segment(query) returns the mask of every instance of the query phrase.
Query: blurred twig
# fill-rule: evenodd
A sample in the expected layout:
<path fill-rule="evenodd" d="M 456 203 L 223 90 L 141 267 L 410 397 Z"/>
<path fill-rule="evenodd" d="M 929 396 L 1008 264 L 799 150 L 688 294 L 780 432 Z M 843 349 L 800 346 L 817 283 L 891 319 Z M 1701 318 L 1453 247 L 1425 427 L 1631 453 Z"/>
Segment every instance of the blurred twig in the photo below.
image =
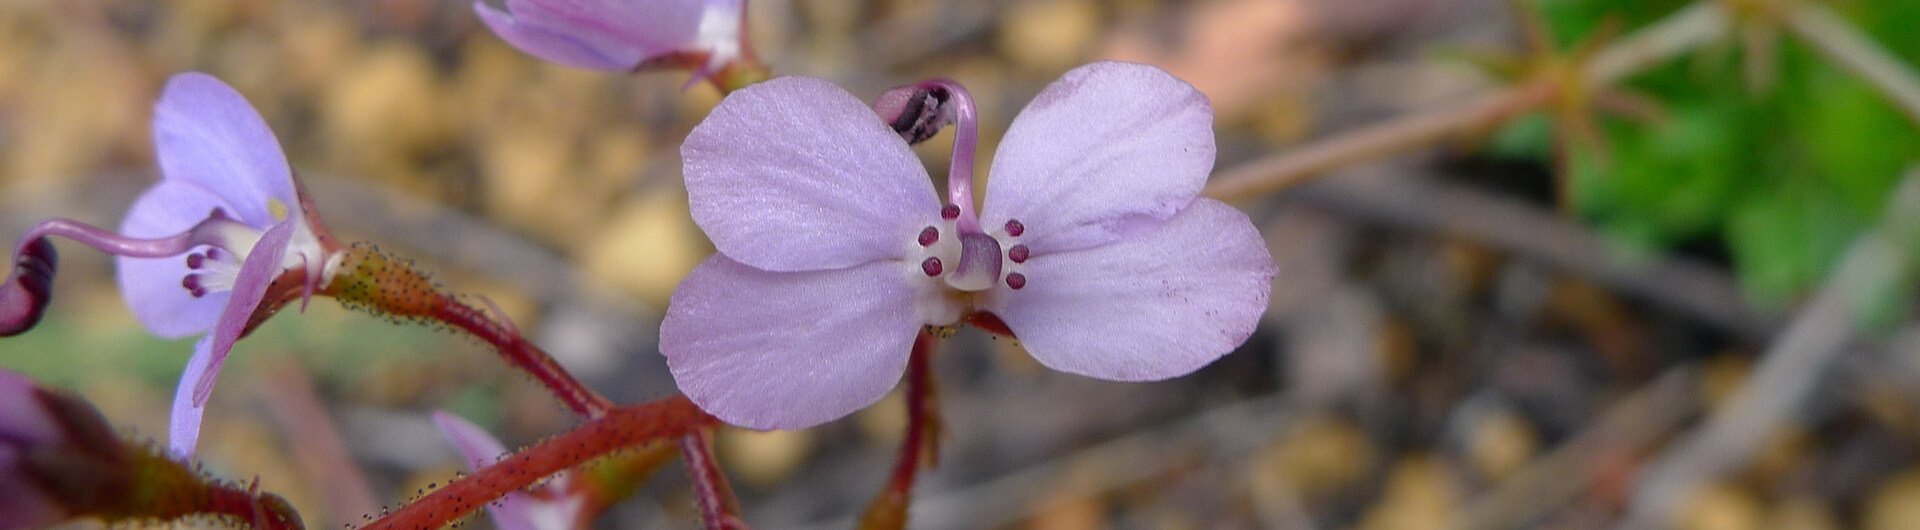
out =
<path fill-rule="evenodd" d="M 294 360 L 278 357 L 265 372 L 265 384 L 255 386 L 301 470 L 324 492 L 330 519 L 341 524 L 357 522 L 361 516 L 373 513 L 378 505 L 359 466 L 351 457 L 334 422 L 305 370 Z"/>
<path fill-rule="evenodd" d="M 1783 22 L 1786 27 L 1843 68 L 1859 76 L 1880 91 L 1914 123 L 1920 126 L 1920 76 L 1826 7 L 1813 2 L 1794 2 Z"/>
<path fill-rule="evenodd" d="M 1036 499 L 1092 496 L 1166 473 L 1177 459 L 1167 458 L 1181 447 L 1204 446 L 1216 461 L 1240 461 L 1263 443 L 1281 435 L 1288 429 L 1293 400 L 1286 394 L 1274 394 L 1216 408 L 1164 427 L 1137 432 L 1078 452 L 964 488 L 928 494 L 916 500 L 911 508 L 911 521 L 965 521 L 968 526 L 990 528 L 1012 523 L 1046 506 L 1036 504 Z M 1063 487 L 1062 479 L 1069 476 L 1083 479 Z M 845 522 L 830 527 L 848 527 Z"/>
<path fill-rule="evenodd" d="M 1603 477 L 1605 457 L 1611 455 L 1636 454 L 1678 427 L 1697 410 L 1694 369 L 1683 365 L 1668 370 L 1665 374 L 1620 400 L 1604 416 L 1551 453 L 1532 462 L 1495 486 L 1493 490 L 1474 502 L 1450 528 L 1498 529 L 1524 526 L 1590 488 Z"/>
<path fill-rule="evenodd" d="M 1548 103 L 1559 89 L 1550 84 L 1534 82 L 1502 90 L 1463 105 L 1399 118 L 1263 157 L 1218 173 L 1203 191 L 1203 195 L 1224 200 L 1248 199 L 1282 191 L 1332 170 L 1426 145 L 1463 132 L 1482 130 L 1511 117 Z M 1725 34 L 1727 26 L 1724 11 L 1710 2 L 1700 2 L 1614 43 L 1596 54 L 1584 70 L 1587 83 L 1604 86 Z"/>
<path fill-rule="evenodd" d="M 1581 225 L 1544 210 L 1460 186 L 1425 178 L 1405 177 L 1396 172 L 1374 169 L 1353 171 L 1341 178 L 1320 180 L 1288 194 L 1289 199 L 1330 207 L 1333 211 L 1416 230 L 1432 230 L 1470 238 L 1588 278 L 1635 297 L 1678 310 L 1741 339 L 1758 344 L 1773 336 L 1773 318 L 1752 312 L 1733 281 L 1714 266 L 1678 258 L 1629 257 L 1617 251 Z"/>
<path fill-rule="evenodd" d="M 1701 427 L 1668 450 L 1641 479 L 1622 528 L 1656 528 L 1670 522 L 1675 508 L 1683 504 L 1697 485 L 1738 467 L 1798 408 L 1833 361 L 1853 341 L 1855 324 L 1868 300 L 1897 290 L 1911 269 L 1916 237 L 1920 235 L 1920 166 L 1910 170 L 1893 192 L 1879 226 L 1857 238 L 1811 302 L 1805 306 L 1766 352 L 1753 374 Z"/>

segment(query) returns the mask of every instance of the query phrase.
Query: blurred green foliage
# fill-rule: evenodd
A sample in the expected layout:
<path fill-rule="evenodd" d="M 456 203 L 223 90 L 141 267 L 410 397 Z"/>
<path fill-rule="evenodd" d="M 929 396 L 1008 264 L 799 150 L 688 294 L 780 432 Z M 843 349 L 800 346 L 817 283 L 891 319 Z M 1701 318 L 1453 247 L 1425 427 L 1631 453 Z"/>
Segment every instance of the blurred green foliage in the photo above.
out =
<path fill-rule="evenodd" d="M 1904 168 L 1920 158 L 1920 132 L 1870 86 L 1833 66 L 1783 28 L 1756 26 L 1765 22 L 1747 20 L 1724 42 L 1631 79 L 1626 88 L 1657 101 L 1660 111 L 1651 119 L 1601 114 L 1604 140 L 1595 146 L 1571 141 L 1565 170 L 1572 210 L 1622 244 L 1645 249 L 1666 248 L 1692 241 L 1716 241 L 1724 246 L 1749 297 L 1764 306 L 1783 307 L 1818 283 L 1853 238 L 1876 221 L 1886 196 Z M 1536 6 L 1557 43 L 1580 42 L 1611 18 L 1637 29 L 1691 3 L 1683 1 L 1544 0 Z M 1861 0 L 1832 6 L 1909 65 L 1920 61 L 1920 3 L 1907 0 Z M 1541 114 L 1519 120 L 1498 133 L 1491 148 L 1499 155 L 1551 160 L 1554 141 L 1548 116 Z M 1757 49 L 1745 44 L 1739 34 L 1756 28 L 1776 34 Z M 1750 60 L 1771 73 L 1760 83 L 1749 83 Z"/>

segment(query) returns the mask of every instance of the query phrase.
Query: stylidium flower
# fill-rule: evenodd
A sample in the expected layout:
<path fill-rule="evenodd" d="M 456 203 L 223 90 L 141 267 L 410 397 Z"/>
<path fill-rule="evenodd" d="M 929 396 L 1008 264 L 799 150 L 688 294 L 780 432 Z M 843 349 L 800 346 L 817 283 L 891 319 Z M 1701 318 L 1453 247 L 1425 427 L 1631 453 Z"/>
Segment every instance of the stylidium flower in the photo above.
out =
<path fill-rule="evenodd" d="M 743 38 L 744 0 L 505 0 L 505 11 L 476 0 L 474 7 L 481 20 L 499 36 L 522 51 L 545 60 L 576 67 L 603 70 L 626 71 L 655 66 L 696 68 L 696 81 L 752 55 Z"/>
<path fill-rule="evenodd" d="M 562 473 L 531 492 L 517 491 L 508 494 L 486 507 L 496 527 L 502 530 L 570 530 L 581 527 L 583 511 L 587 500 L 569 490 L 570 475 Z M 463 419 L 443 411 L 433 413 L 433 420 L 444 436 L 456 446 L 467 462 L 470 470 L 476 471 L 494 463 L 507 452 L 501 443 L 482 429 Z"/>
<path fill-rule="evenodd" d="M 661 331 L 661 349 L 679 386 L 697 405 L 727 422 L 751 428 L 804 428 L 835 419 L 876 401 L 898 381 L 921 326 L 948 327 L 964 321 L 1009 329 L 1039 362 L 1054 369 L 1114 381 L 1158 380 L 1190 373 L 1234 349 L 1249 337 L 1266 306 L 1276 265 L 1246 215 L 1220 202 L 1196 197 L 1214 163 L 1212 116 L 1207 99 L 1185 82 L 1151 66 L 1104 61 L 1072 70 L 1042 91 L 1014 121 L 997 150 L 978 216 L 972 198 L 973 117 L 969 95 L 952 82 L 935 82 L 943 121 L 959 126 L 945 206 L 903 137 L 920 136 L 887 123 L 851 94 L 823 80 L 788 77 L 749 86 L 730 95 L 689 136 L 681 148 L 691 214 L 720 251 L 689 274 L 672 297 Z M 899 99 L 879 105 L 898 114 Z"/>
<path fill-rule="evenodd" d="M 44 307 L 46 299 L 32 296 L 30 277 L 52 277 L 52 260 L 34 257 L 51 254 L 42 237 L 63 236 L 117 256 L 118 285 L 135 316 L 154 333 L 169 339 L 206 333 L 197 344 L 175 397 L 169 444 L 177 456 L 190 456 L 196 443 L 202 411 L 218 372 L 236 340 L 296 297 L 305 301 L 331 277 L 340 245 L 325 232 L 266 123 L 237 91 L 209 75 L 188 72 L 169 79 L 155 107 L 153 131 L 162 180 L 134 201 L 117 234 L 68 219 L 51 219 L 34 225 L 15 248 L 16 272 L 0 295 L 0 316 L 25 306 Z"/>

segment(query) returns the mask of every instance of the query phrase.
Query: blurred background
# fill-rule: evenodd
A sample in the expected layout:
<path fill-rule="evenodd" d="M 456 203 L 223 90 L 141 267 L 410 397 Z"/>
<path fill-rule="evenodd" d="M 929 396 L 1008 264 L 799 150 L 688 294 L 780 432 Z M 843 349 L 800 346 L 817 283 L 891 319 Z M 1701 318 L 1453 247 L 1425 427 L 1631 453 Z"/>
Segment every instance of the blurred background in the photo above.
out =
<path fill-rule="evenodd" d="M 1320 175 L 1226 196 L 1252 215 L 1282 267 L 1262 329 L 1239 351 L 1189 377 L 1146 385 L 1104 382 L 1044 370 L 1014 345 L 964 330 L 934 359 L 946 429 L 939 466 L 919 481 L 915 526 L 1042 528 L 1609 528 L 1636 513 L 1652 525 L 1707 530 L 1920 528 L 1920 334 L 1910 314 L 1920 201 L 1895 199 L 1907 168 L 1920 160 L 1919 113 L 1903 109 L 1826 44 L 1837 34 L 1886 52 L 1897 76 L 1920 61 L 1920 3 L 1907 0 L 1369 0 L 755 0 L 748 5 L 753 47 L 777 73 L 828 77 L 868 100 L 886 88 L 935 76 L 959 79 L 981 104 L 984 158 L 1027 99 L 1065 70 L 1099 58 L 1156 63 L 1212 98 L 1220 146 L 1217 176 Z M 459 1 L 8 0 L 0 4 L 0 234 L 56 214 L 114 227 L 127 204 L 157 178 L 148 123 L 157 88 L 174 72 L 204 70 L 236 86 L 266 117 L 335 233 L 417 259 L 453 291 L 485 296 L 593 387 L 626 404 L 674 392 L 654 343 L 656 322 L 677 280 L 713 250 L 687 216 L 677 145 L 720 97 L 705 84 L 682 90 L 685 73 L 603 74 L 544 63 L 504 45 Z M 476 342 L 425 326 L 395 324 L 324 301 L 273 320 L 239 346 L 213 399 L 199 453 L 209 472 L 286 496 L 315 528 L 338 528 L 450 478 L 463 465 L 427 419 L 438 408 L 472 419 L 515 447 L 568 428 L 573 416 Z M 132 436 L 157 437 L 192 342 L 152 339 L 119 301 L 109 258 L 60 242 L 64 260 L 50 316 L 33 332 L 0 342 L 0 365 L 85 394 Z M 716 446 L 751 523 L 764 528 L 847 527 L 885 481 L 906 422 L 898 395 L 845 420 L 804 432 L 721 432 Z M 684 475 L 669 467 L 601 522 L 602 528 L 691 527 L 695 521 Z M 946 165 L 949 135 L 916 147 L 935 174 Z M 1307 173 L 1284 164 L 1375 143 Z M 1446 125 L 1442 133 L 1387 143 L 1426 116 Z M 1458 114 L 1489 100 L 1498 112 Z"/>

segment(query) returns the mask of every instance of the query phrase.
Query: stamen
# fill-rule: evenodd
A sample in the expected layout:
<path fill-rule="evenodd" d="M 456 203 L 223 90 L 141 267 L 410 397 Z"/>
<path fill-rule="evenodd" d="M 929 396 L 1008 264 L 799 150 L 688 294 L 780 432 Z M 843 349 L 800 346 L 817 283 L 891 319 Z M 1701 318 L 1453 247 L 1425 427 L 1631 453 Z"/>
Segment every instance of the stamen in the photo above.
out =
<path fill-rule="evenodd" d="M 1005 281 L 1010 288 L 1016 290 L 1022 289 L 1026 284 L 1026 279 L 1022 273 L 1012 273 L 1007 275 Z"/>
<path fill-rule="evenodd" d="M 206 255 L 199 253 L 188 254 L 186 260 L 186 264 L 189 269 L 194 270 L 201 269 L 207 257 Z"/>
<path fill-rule="evenodd" d="M 934 227 L 930 226 L 923 229 L 918 238 L 918 243 L 924 247 L 930 246 L 939 241 L 939 231 Z"/>
<path fill-rule="evenodd" d="M 960 209 L 957 205 L 947 204 L 941 211 L 941 215 L 943 219 L 952 220 L 957 219 L 960 214 Z"/>
<path fill-rule="evenodd" d="M 1005 229 L 1009 236 L 1017 237 L 1023 234 L 1024 230 L 1024 225 L 1017 220 L 1009 219 L 1005 225 Z"/>
<path fill-rule="evenodd" d="M 929 257 L 921 264 L 923 272 L 930 277 L 939 276 L 943 271 L 943 266 L 938 257 Z"/>
<path fill-rule="evenodd" d="M 990 288 L 1000 276 L 1003 256 L 998 240 L 984 234 L 963 232 L 960 236 L 961 248 L 960 261 L 956 266 L 953 274 L 946 279 L 949 286 L 962 291 L 981 291 Z"/>
<path fill-rule="evenodd" d="M 1029 257 L 1030 251 L 1026 245 L 1022 244 L 1017 244 L 1008 249 L 1008 258 L 1015 263 L 1024 263 Z"/>

